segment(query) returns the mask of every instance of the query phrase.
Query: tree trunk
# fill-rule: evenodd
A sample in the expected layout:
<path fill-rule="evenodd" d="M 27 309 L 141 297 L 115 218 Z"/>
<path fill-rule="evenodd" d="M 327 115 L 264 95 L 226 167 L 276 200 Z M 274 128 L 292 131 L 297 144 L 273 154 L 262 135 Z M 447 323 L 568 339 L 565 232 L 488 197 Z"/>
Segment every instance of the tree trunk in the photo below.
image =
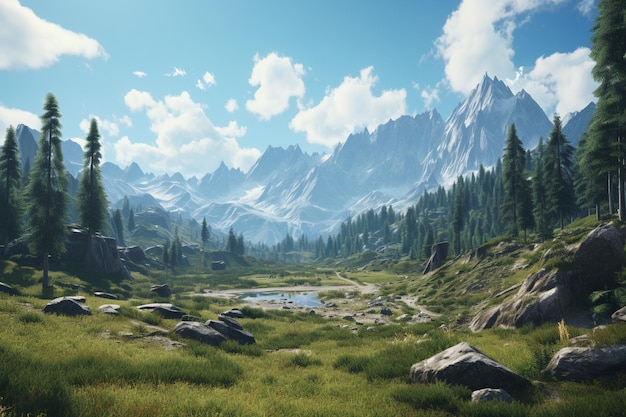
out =
<path fill-rule="evenodd" d="M 596 201 L 595 208 L 596 216 L 596 220 L 599 222 L 601 220 L 600 209 L 600 204 L 597 202 Z"/>
<path fill-rule="evenodd" d="M 608 204 L 608 210 L 610 215 L 614 215 L 613 206 L 613 192 L 612 187 L 611 172 L 607 172 L 607 184 Z"/>
<path fill-rule="evenodd" d="M 43 258 L 43 266 L 42 287 L 42 292 L 46 293 L 45 292 L 49 285 L 49 255 L 48 253 L 44 253 Z"/>
<path fill-rule="evenodd" d="M 624 210 L 624 189 L 623 166 L 623 159 L 620 153 L 618 159 L 618 200 L 619 198 L 618 205 L 618 217 L 621 222 L 626 221 L 626 213 Z M 618 137 L 619 150 L 621 151 L 621 136 Z"/>

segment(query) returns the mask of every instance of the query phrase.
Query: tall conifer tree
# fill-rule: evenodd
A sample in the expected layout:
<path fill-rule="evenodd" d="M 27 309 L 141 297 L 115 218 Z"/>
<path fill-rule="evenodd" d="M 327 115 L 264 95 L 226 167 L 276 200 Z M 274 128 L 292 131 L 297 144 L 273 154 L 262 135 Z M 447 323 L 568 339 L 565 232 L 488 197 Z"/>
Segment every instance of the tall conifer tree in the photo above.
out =
<path fill-rule="evenodd" d="M 86 142 L 84 156 L 84 166 L 78 188 L 77 197 L 77 207 L 81 224 L 88 229 L 89 233 L 92 234 L 103 230 L 106 224 L 107 216 L 107 204 L 106 197 L 102 181 L 100 168 L 101 152 L 100 135 L 98 131 L 97 121 L 94 117 L 91 121 L 89 132 L 86 138 Z"/>
<path fill-rule="evenodd" d="M 50 93 L 46 97 L 44 105 L 44 113 L 41 117 L 42 127 L 38 150 L 30 174 L 30 180 L 27 193 L 29 199 L 28 214 L 31 236 L 31 250 L 43 258 L 43 267 L 42 287 L 44 292 L 48 286 L 49 260 L 50 255 L 60 255 L 65 252 L 66 234 L 65 219 L 69 198 L 68 191 L 68 176 L 63 160 L 61 145 L 61 132 L 60 113 L 58 103 L 54 95 Z"/>
<path fill-rule="evenodd" d="M 528 198 L 528 190 L 524 173 L 526 162 L 526 154 L 523 148 L 521 140 L 517 136 L 515 125 L 513 124 L 509 126 L 502 162 L 502 170 L 504 190 L 504 195 L 503 202 L 501 206 L 502 219 L 506 222 L 506 228 L 514 237 L 518 236 L 519 230 L 525 227 L 523 214 L 524 200 Z"/>
<path fill-rule="evenodd" d="M 22 230 L 23 200 L 20 188 L 21 178 L 21 171 L 19 154 L 15 131 L 11 125 L 6 131 L 5 141 L 0 154 L 0 188 L 1 192 L 0 205 L 0 241 L 6 243 L 18 237 Z"/>

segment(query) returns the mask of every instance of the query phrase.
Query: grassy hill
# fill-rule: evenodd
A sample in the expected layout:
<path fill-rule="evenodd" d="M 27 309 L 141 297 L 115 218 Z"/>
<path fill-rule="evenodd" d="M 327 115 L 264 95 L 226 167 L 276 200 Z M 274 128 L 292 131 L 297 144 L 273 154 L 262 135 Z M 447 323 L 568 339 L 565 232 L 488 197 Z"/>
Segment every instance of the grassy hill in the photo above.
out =
<path fill-rule="evenodd" d="M 443 265 L 435 271 L 422 276 L 422 265 L 408 260 L 391 261 L 380 254 L 366 253 L 341 262 L 322 265 L 287 265 L 219 252 L 199 250 L 188 254 L 191 266 L 165 270 L 156 256 L 142 273 L 133 272 L 131 280 L 114 281 L 56 264 L 50 276 L 55 286 L 51 296 L 84 295 L 94 315 L 77 318 L 43 314 L 41 310 L 49 300 L 41 297 L 40 272 L 28 258 L 18 257 L 0 262 L 0 280 L 17 288 L 19 296 L 0 295 L 0 416 L 44 415 L 51 416 L 208 416 L 377 416 L 384 415 L 451 416 L 537 415 L 542 416 L 610 416 L 623 414 L 626 395 L 624 374 L 588 383 L 558 382 L 540 374 L 555 351 L 570 344 L 569 337 L 585 334 L 597 345 L 626 342 L 626 324 L 612 324 L 595 330 L 566 323 L 469 332 L 466 324 L 481 307 L 497 304 L 515 291 L 527 275 L 543 267 L 568 267 L 567 247 L 581 241 L 596 224 L 589 218 L 569 226 L 549 242 L 538 244 L 505 238 L 496 239 Z M 442 383 L 427 385 L 409 383 L 409 366 L 463 340 L 468 342 L 511 369 L 534 382 L 532 390 L 516 394 L 514 404 L 471 403 L 469 389 Z M 216 348 L 178 337 L 172 331 L 177 321 L 137 310 L 135 306 L 154 301 L 170 301 L 204 322 L 232 307 L 241 306 L 249 317 L 239 322 L 256 337 L 257 344 L 244 346 L 229 341 Z M 354 321 L 346 321 L 342 314 L 326 315 L 295 307 L 266 309 L 231 298 L 221 298 L 207 292 L 241 288 L 344 285 L 343 277 L 367 288 L 376 287 L 377 293 L 361 292 L 357 286 L 352 294 L 325 290 L 321 296 L 337 305 L 337 311 L 353 311 Z M 621 273 L 616 286 L 605 294 L 591 294 L 577 307 L 584 313 L 621 306 Z M 92 296 L 97 289 L 119 295 L 121 316 L 98 315 L 98 306 L 112 301 Z M 174 292 L 170 300 L 160 299 L 150 292 L 150 285 L 168 283 Z M 392 318 L 382 317 L 369 301 L 379 296 L 393 312 Z M 431 322 L 415 323 L 408 318 L 422 311 L 431 313 Z M 228 266 L 223 272 L 210 269 L 212 260 L 223 260 Z M 375 321 L 365 322 L 366 317 L 376 317 Z"/>

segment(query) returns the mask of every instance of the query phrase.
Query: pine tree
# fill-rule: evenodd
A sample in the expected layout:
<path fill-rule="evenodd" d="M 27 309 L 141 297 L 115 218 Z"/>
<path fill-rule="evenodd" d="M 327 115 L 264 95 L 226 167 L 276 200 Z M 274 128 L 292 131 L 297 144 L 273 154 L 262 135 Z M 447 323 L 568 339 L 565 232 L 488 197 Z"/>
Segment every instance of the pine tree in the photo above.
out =
<path fill-rule="evenodd" d="M 76 197 L 80 223 L 87 228 L 89 234 L 93 234 L 97 232 L 103 231 L 106 224 L 107 216 L 107 205 L 106 196 L 102 182 L 100 167 L 101 153 L 100 135 L 99 133 L 96 119 L 92 118 L 88 135 L 87 134 L 84 156 L 84 165 L 80 180 Z"/>
<path fill-rule="evenodd" d="M 534 203 L 533 213 L 536 229 L 539 234 L 541 241 L 543 241 L 551 235 L 551 228 L 548 227 L 547 222 L 546 192 L 544 172 L 545 159 L 543 138 L 540 138 L 537 148 L 537 157 L 533 174 L 532 187 L 532 195 Z"/>
<path fill-rule="evenodd" d="M 42 125 L 42 131 L 39 141 L 39 146 L 30 175 L 30 180 L 27 193 L 29 199 L 28 214 L 31 236 L 31 250 L 43 258 L 43 268 L 42 287 L 44 292 L 48 286 L 49 256 L 53 255 L 59 255 L 65 252 L 66 228 L 64 222 L 69 198 L 68 191 L 68 175 L 65 168 L 61 146 L 61 131 L 60 114 L 57 100 L 53 94 L 49 93 L 46 97 L 44 105 L 44 113 L 41 117 Z"/>
<path fill-rule="evenodd" d="M 574 212 L 575 204 L 575 197 L 574 193 L 572 168 L 573 164 L 572 159 L 574 150 L 562 132 L 560 116 L 554 115 L 553 129 L 550 135 L 545 151 L 544 179 L 546 186 L 546 205 L 548 219 L 553 224 L 557 223 L 562 230 L 564 226 L 564 216 Z"/>
<path fill-rule="evenodd" d="M 0 241 L 6 243 L 15 239 L 19 236 L 22 230 L 22 219 L 24 208 L 21 189 L 20 190 L 21 174 L 20 160 L 15 131 L 11 125 L 6 131 L 5 141 L 0 154 L 0 188 L 1 192 L 0 203 L 0 237 Z"/>
<path fill-rule="evenodd" d="M 233 253 L 233 254 L 237 253 L 237 239 L 232 228 L 230 228 L 228 235 L 227 242 L 227 246 L 226 248 L 227 252 Z"/>
<path fill-rule="evenodd" d="M 203 219 L 201 227 L 201 239 L 203 244 L 203 248 L 205 248 L 208 241 L 209 241 L 210 235 L 209 227 L 208 227 L 205 216 Z"/>
<path fill-rule="evenodd" d="M 129 232 L 133 231 L 134 230 L 136 226 L 135 219 L 135 214 L 133 209 L 131 208 L 129 211 L 128 220 L 127 224 Z"/>
<path fill-rule="evenodd" d="M 504 190 L 504 195 L 503 202 L 501 206 L 502 219 L 506 224 L 506 229 L 511 233 L 513 237 L 517 237 L 520 229 L 524 229 L 527 224 L 527 217 L 522 216 L 527 213 L 527 209 L 524 205 L 524 201 L 528 199 L 528 188 L 525 177 L 526 155 L 521 142 L 517 135 L 515 126 L 513 123 L 509 128 L 505 145 L 504 153 L 502 159 L 502 170 Z"/>
<path fill-rule="evenodd" d="M 623 0 L 599 0 L 598 13 L 593 31 L 590 57 L 596 62 L 591 74 L 599 84 L 594 94 L 598 98 L 595 113 L 589 128 L 586 146 L 586 153 L 581 162 L 581 167 L 587 183 L 594 187 L 598 182 L 597 177 L 605 177 L 607 181 L 607 194 L 610 211 L 612 206 L 611 173 L 617 174 L 619 217 L 621 221 L 626 221 L 626 211 L 624 207 L 624 165 L 626 158 L 626 17 L 626 10 Z"/>
<path fill-rule="evenodd" d="M 121 209 L 116 209 L 113 214 L 112 221 L 118 243 L 121 247 L 125 245 L 124 238 L 124 232 L 122 216 L 120 210 Z"/>

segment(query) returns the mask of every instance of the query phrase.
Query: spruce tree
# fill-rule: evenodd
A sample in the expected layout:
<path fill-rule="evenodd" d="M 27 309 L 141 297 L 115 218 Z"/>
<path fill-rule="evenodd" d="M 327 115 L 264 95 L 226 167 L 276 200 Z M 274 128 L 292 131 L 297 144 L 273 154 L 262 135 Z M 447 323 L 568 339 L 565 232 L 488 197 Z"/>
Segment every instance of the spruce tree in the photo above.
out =
<path fill-rule="evenodd" d="M 125 245 L 124 238 L 124 234 L 123 221 L 120 209 L 116 209 L 113 214 L 112 221 L 118 243 L 121 247 Z"/>
<path fill-rule="evenodd" d="M 87 228 L 90 235 L 103 230 L 106 224 L 107 216 L 107 204 L 106 197 L 102 181 L 100 168 L 101 152 L 100 135 L 98 131 L 97 121 L 94 117 L 91 121 L 89 132 L 86 138 L 86 142 L 84 156 L 84 165 L 78 188 L 77 197 L 77 208 L 81 225 Z"/>
<path fill-rule="evenodd" d="M 526 162 L 526 154 L 523 148 L 521 140 L 517 136 L 515 125 L 513 124 L 509 126 L 502 162 L 502 170 L 504 190 L 504 196 L 501 208 L 502 218 L 506 225 L 506 230 L 510 232 L 513 237 L 517 237 L 520 229 L 524 225 L 522 213 L 523 205 L 524 200 L 528 198 L 528 189 L 524 173 Z"/>
<path fill-rule="evenodd" d="M 22 193 L 20 189 L 21 175 L 20 159 L 19 154 L 15 131 L 11 125 L 6 131 L 5 141 L 0 154 L 0 188 L 1 192 L 0 203 L 0 237 L 0 241 L 6 243 L 16 239 L 20 234 L 22 230 L 21 226 L 24 207 L 23 204 Z"/>
<path fill-rule="evenodd" d="M 551 235 L 551 230 L 548 226 L 546 198 L 546 192 L 544 172 L 544 168 L 545 160 L 543 138 L 540 138 L 537 148 L 537 156 L 533 174 L 532 185 L 532 198 L 534 202 L 533 212 L 535 225 L 541 241 L 543 241 Z"/>
<path fill-rule="evenodd" d="M 593 31 L 590 57 L 596 62 L 591 74 L 599 84 L 594 94 L 598 98 L 595 113 L 589 128 L 585 154 L 581 162 L 581 169 L 587 183 L 594 187 L 599 183 L 598 177 L 606 177 L 609 211 L 612 207 L 611 186 L 612 174 L 617 175 L 619 216 L 621 221 L 626 220 L 626 211 L 624 207 L 624 165 L 626 158 L 626 19 L 626 10 L 623 0 L 599 0 L 598 13 Z"/>
<path fill-rule="evenodd" d="M 208 241 L 210 237 L 210 233 L 209 228 L 207 224 L 206 219 L 204 216 L 203 219 L 201 227 L 201 239 L 203 244 L 203 248 L 205 248 Z"/>
<path fill-rule="evenodd" d="M 63 160 L 61 145 L 61 132 L 60 113 L 58 103 L 54 95 L 50 93 L 46 96 L 44 107 L 44 113 L 41 117 L 42 127 L 38 150 L 30 174 L 30 180 L 27 193 L 29 199 L 28 214 L 31 236 L 30 249 L 43 259 L 43 268 L 42 287 L 44 292 L 48 286 L 49 256 L 54 255 L 60 255 L 65 252 L 66 236 L 67 232 L 64 222 L 69 198 L 68 191 L 68 176 Z"/>
<path fill-rule="evenodd" d="M 546 206 L 548 218 L 552 225 L 557 224 L 562 229 L 564 226 L 564 216 L 573 213 L 575 208 L 575 198 L 573 185 L 572 160 L 574 150 L 563 133 L 562 130 L 560 116 L 554 115 L 553 128 L 545 150 L 544 179 L 546 187 Z"/>

